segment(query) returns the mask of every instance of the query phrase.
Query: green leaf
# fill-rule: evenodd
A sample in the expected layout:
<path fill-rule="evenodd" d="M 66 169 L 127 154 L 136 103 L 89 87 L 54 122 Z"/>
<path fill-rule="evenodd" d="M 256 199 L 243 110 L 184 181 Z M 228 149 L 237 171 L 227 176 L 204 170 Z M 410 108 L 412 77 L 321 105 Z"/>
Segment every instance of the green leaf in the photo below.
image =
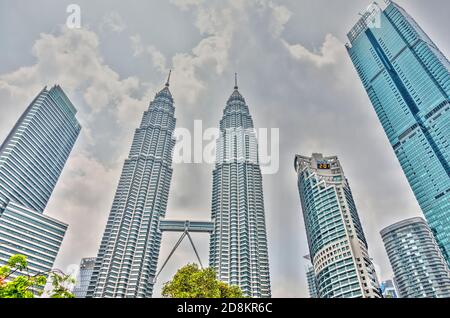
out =
<path fill-rule="evenodd" d="M 27 268 L 28 264 L 27 263 L 27 257 L 23 255 L 19 254 L 11 256 L 7 264 L 9 266 L 20 271 L 21 271 Z"/>
<path fill-rule="evenodd" d="M 27 269 L 28 264 L 24 255 L 15 255 L 11 257 L 6 265 L 0 268 L 0 298 L 33 298 L 37 295 L 41 295 L 47 282 L 47 273 L 43 273 L 42 275 L 30 276 L 21 274 L 20 271 Z M 55 298 L 74 298 L 74 296 L 69 290 L 68 286 L 74 283 L 74 279 L 70 276 L 63 273 L 50 272 L 49 275 L 52 285 L 52 289 L 50 292 L 50 297 Z M 11 280 L 8 276 L 12 273 L 18 276 Z"/>
<path fill-rule="evenodd" d="M 242 298 L 243 296 L 242 292 L 238 286 L 230 286 L 222 281 L 217 280 L 215 271 L 212 268 L 200 269 L 197 264 L 189 264 L 179 269 L 171 281 L 164 284 L 162 292 L 163 297 L 178 298 Z"/>

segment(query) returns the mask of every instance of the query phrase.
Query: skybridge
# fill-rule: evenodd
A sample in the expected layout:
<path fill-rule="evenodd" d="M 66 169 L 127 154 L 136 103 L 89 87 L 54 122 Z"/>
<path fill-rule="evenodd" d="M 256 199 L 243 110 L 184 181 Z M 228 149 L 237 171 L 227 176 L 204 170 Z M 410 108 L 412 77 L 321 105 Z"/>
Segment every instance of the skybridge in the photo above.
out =
<path fill-rule="evenodd" d="M 193 248 L 199 262 L 201 269 L 203 266 L 196 247 L 190 234 L 191 233 L 206 233 L 210 235 L 214 232 L 214 222 L 210 221 L 169 220 L 161 219 L 159 222 L 159 229 L 162 233 L 167 232 L 177 232 L 182 233 L 179 239 L 164 262 L 162 266 L 153 279 L 154 283 L 156 283 L 157 279 L 162 271 L 165 267 L 170 259 L 185 237 L 187 236 Z"/>

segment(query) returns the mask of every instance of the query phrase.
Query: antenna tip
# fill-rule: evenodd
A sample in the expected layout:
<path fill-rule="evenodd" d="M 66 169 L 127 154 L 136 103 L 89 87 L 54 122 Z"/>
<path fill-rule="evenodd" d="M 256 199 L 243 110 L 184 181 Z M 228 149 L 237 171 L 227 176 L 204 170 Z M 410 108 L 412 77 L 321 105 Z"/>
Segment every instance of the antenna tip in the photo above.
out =
<path fill-rule="evenodd" d="M 170 83 L 171 74 L 172 70 L 170 68 L 167 81 L 165 85 L 167 87 L 169 87 Z"/>

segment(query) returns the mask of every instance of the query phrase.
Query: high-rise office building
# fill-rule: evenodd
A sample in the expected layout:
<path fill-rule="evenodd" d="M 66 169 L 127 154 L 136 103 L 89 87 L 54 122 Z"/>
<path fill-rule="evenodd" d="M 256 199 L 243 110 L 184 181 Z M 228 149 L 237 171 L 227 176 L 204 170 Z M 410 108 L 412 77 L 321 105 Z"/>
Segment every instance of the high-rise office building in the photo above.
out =
<path fill-rule="evenodd" d="M 10 200 L 23 206 L 38 212 L 43 212 L 47 204 L 70 153 L 80 132 L 81 128 L 75 117 L 77 111 L 73 105 L 59 86 L 55 86 L 49 90 L 45 87 L 26 109 L 0 147 L 0 207 Z"/>
<path fill-rule="evenodd" d="M 337 156 L 325 157 L 321 154 L 313 154 L 312 157 L 300 156 L 295 157 L 295 167 L 298 177 L 298 186 L 309 247 L 310 255 L 314 269 L 317 282 L 318 294 L 319 298 L 377 298 L 381 296 L 375 270 L 368 252 L 368 247 L 350 187 Z"/>
<path fill-rule="evenodd" d="M 35 274 L 41 272 L 48 272 L 52 267 L 68 225 L 42 214 L 48 202 L 64 166 L 80 132 L 81 128 L 76 118 L 76 109 L 59 86 L 55 86 L 50 89 L 44 88 L 30 104 L 15 125 L 0 148 L 0 265 L 5 264 L 11 255 L 20 254 L 27 256 L 29 265 L 29 274 Z"/>
<path fill-rule="evenodd" d="M 317 281 L 314 268 L 311 264 L 311 260 L 309 255 L 305 255 L 307 256 L 304 256 L 304 259 L 308 260 L 308 263 L 305 269 L 308 287 L 308 291 L 310 296 L 310 298 L 319 298 L 318 292 Z"/>
<path fill-rule="evenodd" d="M 271 297 L 268 251 L 263 196 L 262 176 L 258 158 L 258 146 L 252 118 L 244 98 L 240 93 L 236 84 L 232 94 L 227 101 L 220 124 L 220 136 L 217 141 L 216 156 L 216 163 L 213 172 L 212 211 L 212 218 L 215 224 L 215 229 L 210 241 L 210 266 L 216 270 L 219 279 L 231 285 L 239 285 L 246 297 Z"/>
<path fill-rule="evenodd" d="M 308 291 L 311 299 L 312 298 L 319 298 L 317 287 L 317 282 L 315 274 L 314 267 L 310 266 L 308 266 L 306 270 L 307 281 L 308 285 Z"/>
<path fill-rule="evenodd" d="M 66 232 L 68 225 L 62 222 L 16 203 L 10 201 L 3 210 L 0 210 L 0 266 L 6 264 L 10 257 L 17 254 L 25 255 L 27 258 L 28 268 L 28 272 L 33 275 L 40 273 L 46 273 L 51 270 Z"/>
<path fill-rule="evenodd" d="M 394 278 L 399 294 L 401 298 L 446 298 L 450 297 L 450 273 L 445 260 L 427 223 L 421 218 L 412 218 L 394 224 L 382 230 L 381 234 L 394 274 Z"/>
<path fill-rule="evenodd" d="M 383 298 L 398 298 L 396 289 L 394 284 L 392 280 L 385 280 L 387 281 L 383 281 L 380 285 L 380 288 Z"/>
<path fill-rule="evenodd" d="M 448 263 L 450 264 L 450 100 L 450 63 L 440 50 L 406 11 L 391 0 L 383 11 L 374 4 L 360 19 L 348 34 L 350 42 L 346 47 L 376 112 L 422 210 Z"/>
<path fill-rule="evenodd" d="M 150 104 L 148 110 L 144 112 L 140 127 L 136 129 L 129 156 L 125 161 L 117 189 L 101 243 L 88 292 L 87 297 L 112 298 L 146 298 L 152 296 L 155 275 L 161 241 L 161 233 L 158 228 L 159 220 L 165 216 L 172 174 L 172 154 L 175 141 L 173 134 L 176 121 L 174 116 L 175 108 L 168 80 L 164 88 L 158 93 Z"/>
<path fill-rule="evenodd" d="M 94 268 L 96 258 L 83 258 L 80 263 L 79 271 L 77 275 L 76 282 L 75 286 L 73 290 L 73 293 L 76 298 L 86 298 L 87 292 L 90 282 Z"/>

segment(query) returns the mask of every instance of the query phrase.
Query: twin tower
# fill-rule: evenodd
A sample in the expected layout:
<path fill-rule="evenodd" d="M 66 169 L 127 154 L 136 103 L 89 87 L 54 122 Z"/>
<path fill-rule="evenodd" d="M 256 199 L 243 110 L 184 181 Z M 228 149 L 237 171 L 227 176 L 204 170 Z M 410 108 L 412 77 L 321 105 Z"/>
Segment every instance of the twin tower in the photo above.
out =
<path fill-rule="evenodd" d="M 174 102 L 169 86 L 169 79 L 162 90 L 158 92 L 143 115 L 140 127 L 136 129 L 129 156 L 125 161 L 119 183 L 97 257 L 88 291 L 87 297 L 104 298 L 144 298 L 152 296 L 162 236 L 159 223 L 165 216 L 172 174 L 172 155 L 175 142 L 173 135 L 176 124 Z M 245 100 L 238 90 L 237 81 L 234 90 L 227 102 L 220 125 L 220 136 L 217 141 L 216 162 L 213 173 L 212 216 L 214 231 L 211 233 L 209 263 L 216 271 L 219 279 L 232 285 L 238 285 L 246 296 L 255 297 L 271 297 L 268 253 L 261 170 L 259 165 L 257 140 L 253 128 L 253 121 Z"/>

